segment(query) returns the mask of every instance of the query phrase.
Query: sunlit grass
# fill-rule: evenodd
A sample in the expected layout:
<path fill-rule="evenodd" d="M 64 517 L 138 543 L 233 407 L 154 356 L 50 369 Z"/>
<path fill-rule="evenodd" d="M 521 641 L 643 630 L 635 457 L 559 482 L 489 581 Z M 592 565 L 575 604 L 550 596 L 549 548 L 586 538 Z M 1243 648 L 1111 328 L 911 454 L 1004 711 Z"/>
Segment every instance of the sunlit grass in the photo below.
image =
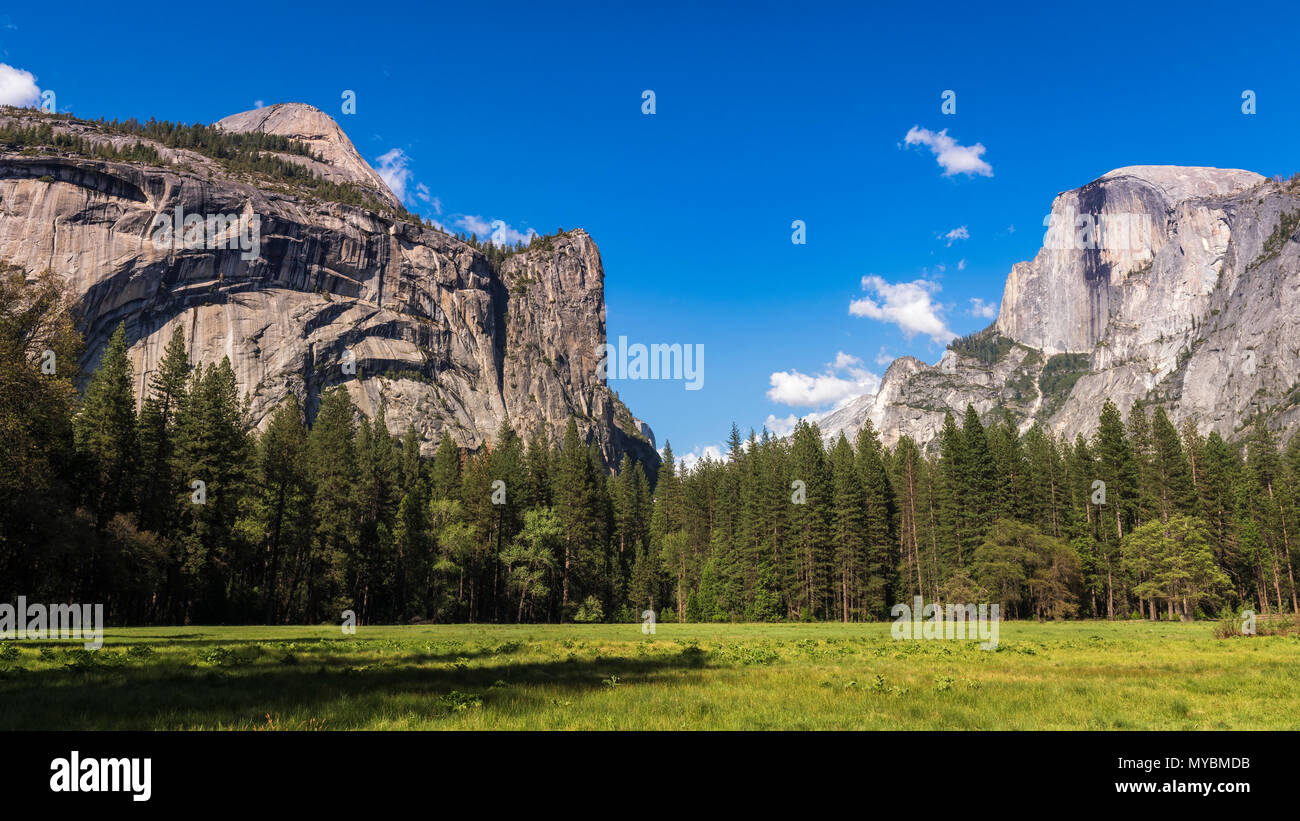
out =
<path fill-rule="evenodd" d="M 893 641 L 887 624 L 658 624 L 656 636 L 642 635 L 639 625 L 464 625 L 361 628 L 351 637 L 334 627 L 210 627 L 137 628 L 106 631 L 103 650 L 91 653 L 70 642 L 20 642 L 0 651 L 0 727 L 7 729 L 961 729 L 1297 729 L 1300 723 L 1300 640 L 1292 637 L 1212 638 L 1213 623 L 1083 622 L 1051 624 L 1005 622 L 998 651 L 981 651 L 975 641 Z"/>

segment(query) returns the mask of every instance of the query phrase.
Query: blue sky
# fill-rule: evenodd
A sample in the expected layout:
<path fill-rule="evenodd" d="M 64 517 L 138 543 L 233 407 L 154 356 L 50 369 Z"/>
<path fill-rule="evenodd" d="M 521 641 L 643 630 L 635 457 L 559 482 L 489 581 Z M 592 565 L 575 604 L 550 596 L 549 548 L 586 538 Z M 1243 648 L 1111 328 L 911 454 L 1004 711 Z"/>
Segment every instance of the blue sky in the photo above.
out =
<path fill-rule="evenodd" d="M 1294 136 L 1300 129 L 1300 67 L 1294 57 L 1294 12 L 1285 5 L 1088 3 L 1030 5 L 1003 15 L 982 4 L 887 6 L 769 3 L 593 4 L 546 8 L 539 4 L 313 4 L 310 11 L 240 6 L 238 13 L 176 6 L 173 13 L 125 14 L 97 3 L 68 2 L 0 11 L 0 63 L 34 75 L 36 86 L 56 92 L 58 110 L 89 117 L 146 117 L 209 122 L 264 102 L 306 101 L 336 116 L 366 159 L 404 180 L 408 207 L 452 227 L 499 218 L 516 231 L 585 227 L 599 244 L 605 265 L 609 337 L 705 346 L 704 388 L 687 392 L 682 382 L 619 380 L 610 384 L 681 455 L 721 444 L 734 420 L 746 431 L 773 419 L 821 411 L 871 387 L 893 355 L 937 361 L 945 338 L 988 326 L 1011 265 L 1036 253 L 1052 196 L 1126 164 L 1178 164 L 1244 168 L 1268 175 L 1300 171 Z M 356 91 L 357 114 L 341 115 L 341 94 Z M 794 219 L 806 222 L 807 244 L 790 242 Z M 1256 93 L 1257 114 L 1242 114 L 1242 91 Z M 943 91 L 956 92 L 956 114 L 941 113 Z M 641 113 L 645 89 L 655 91 L 655 114 Z"/>

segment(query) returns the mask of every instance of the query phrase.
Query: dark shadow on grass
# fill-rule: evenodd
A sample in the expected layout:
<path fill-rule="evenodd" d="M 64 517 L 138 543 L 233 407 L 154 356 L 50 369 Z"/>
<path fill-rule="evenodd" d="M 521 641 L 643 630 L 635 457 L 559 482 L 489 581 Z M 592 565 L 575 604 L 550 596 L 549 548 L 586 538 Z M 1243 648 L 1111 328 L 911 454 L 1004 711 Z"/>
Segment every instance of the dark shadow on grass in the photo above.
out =
<path fill-rule="evenodd" d="M 453 691 L 475 695 L 488 710 L 497 698 L 520 698 L 519 685 L 542 685 L 571 693 L 607 688 L 610 677 L 616 677 L 621 688 L 705 667 L 703 655 L 689 649 L 645 656 L 535 661 L 502 664 L 489 667 L 419 667 L 415 665 L 448 658 L 425 655 L 376 660 L 341 657 L 305 658 L 293 665 L 266 656 L 245 665 L 188 667 L 172 662 L 100 666 L 85 671 L 66 668 L 30 671 L 9 670 L 0 677 L 0 729 L 52 730 L 146 730 L 198 725 L 262 725 L 271 717 L 295 710 L 324 720 L 328 728 L 343 729 L 364 726 L 384 709 L 386 696 L 427 696 L 429 717 L 451 714 L 439 700 Z M 337 702 L 351 698 L 376 700 L 371 715 L 350 714 L 342 726 L 331 715 Z M 548 700 L 538 696 L 534 701 L 543 706 Z"/>

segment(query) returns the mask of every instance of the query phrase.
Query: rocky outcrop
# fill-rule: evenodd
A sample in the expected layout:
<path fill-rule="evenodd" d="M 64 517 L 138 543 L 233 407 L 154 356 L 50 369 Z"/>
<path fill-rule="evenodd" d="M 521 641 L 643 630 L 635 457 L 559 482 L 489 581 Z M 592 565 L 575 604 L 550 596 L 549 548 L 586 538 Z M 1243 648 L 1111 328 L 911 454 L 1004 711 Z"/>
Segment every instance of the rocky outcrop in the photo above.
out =
<path fill-rule="evenodd" d="M 258 426 L 290 392 L 302 398 L 312 417 L 324 388 L 344 384 L 361 411 L 373 416 L 382 405 L 394 435 L 414 424 L 429 454 L 445 429 L 465 449 L 483 446 L 506 418 L 527 438 L 537 429 L 559 439 L 570 415 L 611 465 L 629 452 L 653 470 L 659 462 L 652 444 L 597 373 L 597 358 L 605 340 L 603 270 L 596 243 L 580 229 L 551 238 L 494 266 L 482 252 L 409 216 L 329 117 L 307 106 L 291 105 L 250 111 L 221 121 L 224 130 L 262 130 L 308 141 L 319 159 L 283 154 L 320 167 L 325 178 L 368 189 L 394 209 L 386 212 L 320 199 L 286 185 L 227 170 L 220 162 L 193 152 L 156 146 L 165 163 L 114 162 L 54 151 L 0 153 L 0 259 L 30 271 L 57 270 L 80 298 L 90 368 L 116 325 L 124 322 L 141 394 L 175 326 L 184 328 L 193 361 L 212 363 L 229 356 Z M 232 241 L 240 229 L 227 226 L 214 242 L 158 242 L 158 219 L 177 214 L 258 218 L 260 236 L 253 252 Z M 48 118 L 50 124 L 96 143 L 128 144 L 134 141 L 68 118 Z M 0 119 L 36 117 L 33 112 L 0 111 Z"/>
<path fill-rule="evenodd" d="M 383 201 L 398 209 L 402 204 L 380 177 L 361 157 L 345 133 L 332 118 L 312 106 L 296 103 L 281 103 L 233 115 L 218 121 L 215 125 L 223 130 L 242 133 L 260 132 L 289 138 L 307 146 L 320 161 L 291 154 L 279 155 L 309 169 L 316 175 L 335 182 L 356 184 L 372 192 Z"/>
<path fill-rule="evenodd" d="M 1140 166 L 1119 169 L 1055 199 L 1041 250 L 1033 260 L 1016 264 L 1008 277 L 998 318 L 979 347 L 957 344 L 933 367 L 911 359 L 890 366 L 876 395 L 863 397 L 824 418 L 824 430 L 854 432 L 869 418 L 891 443 L 905 433 L 924 443 L 934 439 L 947 407 L 960 413 L 969 402 L 986 417 L 1008 409 L 1024 429 L 1036 421 L 1067 437 L 1091 433 L 1106 398 L 1126 411 L 1134 401 L 1164 405 L 1176 422 L 1193 418 L 1203 434 L 1213 429 L 1228 439 L 1238 438 L 1253 414 L 1262 413 L 1270 426 L 1285 435 L 1296 429 L 1300 416 L 1300 186 L 1241 170 Z"/>

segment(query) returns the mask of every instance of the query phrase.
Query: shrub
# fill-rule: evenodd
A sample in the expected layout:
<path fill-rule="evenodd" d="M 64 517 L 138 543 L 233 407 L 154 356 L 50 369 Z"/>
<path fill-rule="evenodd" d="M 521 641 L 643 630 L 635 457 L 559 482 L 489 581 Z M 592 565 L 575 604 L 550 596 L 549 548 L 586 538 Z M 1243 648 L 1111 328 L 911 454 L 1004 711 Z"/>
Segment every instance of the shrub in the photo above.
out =
<path fill-rule="evenodd" d="M 573 617 L 574 622 L 581 623 L 599 623 L 604 621 L 604 613 L 603 606 L 599 600 L 594 596 L 588 596 L 578 608 Z"/>

